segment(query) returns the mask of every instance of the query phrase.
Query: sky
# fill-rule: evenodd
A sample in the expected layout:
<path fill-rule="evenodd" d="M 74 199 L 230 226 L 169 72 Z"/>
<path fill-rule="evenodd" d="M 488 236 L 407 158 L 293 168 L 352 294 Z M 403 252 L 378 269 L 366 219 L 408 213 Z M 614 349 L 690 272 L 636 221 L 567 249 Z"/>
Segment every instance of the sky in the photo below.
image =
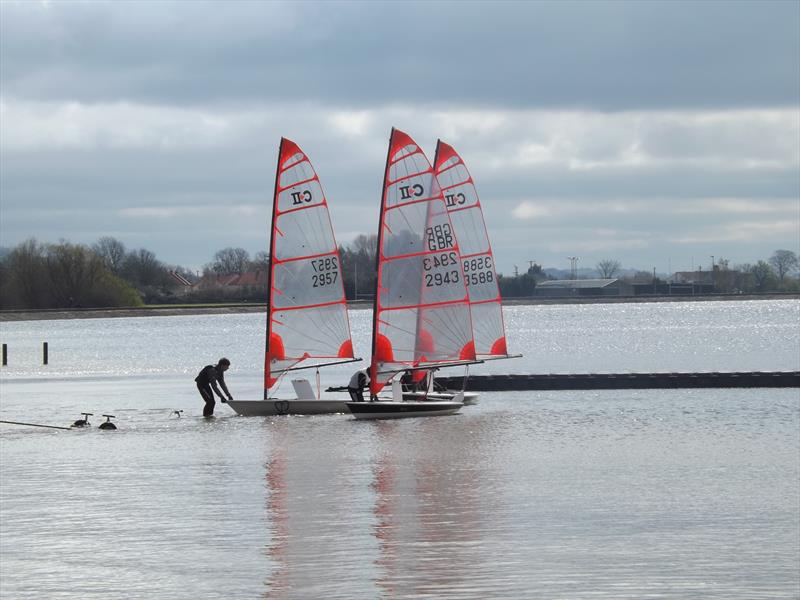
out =
<path fill-rule="evenodd" d="M 393 125 L 411 135 L 432 158 L 438 137 L 455 147 L 470 169 L 481 199 L 498 270 L 508 275 L 532 262 L 568 270 L 573 255 L 580 270 L 612 258 L 624 267 L 664 273 L 710 268 L 712 260 L 728 259 L 732 265 L 766 260 L 777 248 L 800 252 L 800 1 L 742 2 L 333 2 L 0 1 L 0 246 L 11 247 L 27 239 L 92 244 L 105 235 L 117 238 L 130 250 L 146 247 L 165 263 L 200 270 L 221 248 L 242 247 L 252 254 L 266 250 L 278 147 L 281 135 L 293 140 L 308 154 L 326 191 L 338 243 L 376 232 L 388 138 Z"/>

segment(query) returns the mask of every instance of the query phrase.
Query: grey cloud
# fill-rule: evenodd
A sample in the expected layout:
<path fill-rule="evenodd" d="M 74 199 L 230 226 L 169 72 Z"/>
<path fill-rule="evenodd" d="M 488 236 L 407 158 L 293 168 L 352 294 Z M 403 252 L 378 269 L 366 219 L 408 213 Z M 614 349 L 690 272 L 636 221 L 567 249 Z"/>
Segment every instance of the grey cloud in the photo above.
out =
<path fill-rule="evenodd" d="M 271 3 L 267 2 L 56 3 L 43 4 L 3 3 L 0 14 L 0 65 L 4 94 L 25 98 L 112 101 L 123 99 L 154 103 L 252 102 L 303 99 L 343 106 L 373 106 L 393 102 L 427 103 L 433 106 L 565 107 L 616 110 L 642 108 L 784 106 L 796 104 L 800 98 L 800 13 L 793 2 L 374 2 Z"/>

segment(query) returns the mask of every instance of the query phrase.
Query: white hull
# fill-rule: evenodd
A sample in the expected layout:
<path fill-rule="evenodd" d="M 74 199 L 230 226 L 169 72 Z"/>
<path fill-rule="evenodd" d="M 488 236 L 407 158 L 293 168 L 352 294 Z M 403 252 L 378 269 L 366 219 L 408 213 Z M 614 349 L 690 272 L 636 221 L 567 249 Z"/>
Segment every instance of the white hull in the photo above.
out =
<path fill-rule="evenodd" d="M 422 392 L 403 392 L 403 400 L 421 400 L 426 399 L 432 401 L 447 401 L 452 400 L 459 392 L 449 390 L 445 392 L 433 392 L 426 394 Z M 476 392 L 464 392 L 463 405 L 474 405 L 478 403 L 479 394 Z"/>
<path fill-rule="evenodd" d="M 356 419 L 385 419 L 450 415 L 459 411 L 464 404 L 460 401 L 377 401 L 375 402 L 346 402 L 347 407 Z"/>
<path fill-rule="evenodd" d="M 228 401 L 227 405 L 241 416 L 305 415 L 348 413 L 347 402 L 343 400 L 309 399 L 291 399 L 287 400 L 277 399 L 269 399 L 267 400 L 238 400 Z"/>

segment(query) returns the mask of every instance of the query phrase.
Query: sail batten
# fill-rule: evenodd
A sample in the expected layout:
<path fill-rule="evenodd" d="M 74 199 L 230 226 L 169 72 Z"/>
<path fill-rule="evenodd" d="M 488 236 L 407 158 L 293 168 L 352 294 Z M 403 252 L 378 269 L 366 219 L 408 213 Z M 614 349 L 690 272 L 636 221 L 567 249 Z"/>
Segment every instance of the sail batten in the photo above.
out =
<path fill-rule="evenodd" d="M 331 358 L 353 359 L 352 344 L 341 270 L 341 261 L 333 232 L 326 198 L 318 177 L 307 156 L 294 142 L 282 137 L 279 154 L 272 214 L 269 272 L 269 292 L 264 378 L 264 397 L 282 374 L 297 367 L 302 363 Z"/>

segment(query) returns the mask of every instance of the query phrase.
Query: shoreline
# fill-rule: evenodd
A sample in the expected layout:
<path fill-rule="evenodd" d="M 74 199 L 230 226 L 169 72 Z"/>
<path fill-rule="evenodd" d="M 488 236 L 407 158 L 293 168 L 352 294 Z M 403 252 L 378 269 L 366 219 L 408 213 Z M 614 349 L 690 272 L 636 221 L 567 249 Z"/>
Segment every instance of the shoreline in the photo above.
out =
<path fill-rule="evenodd" d="M 229 314 L 257 313 L 266 312 L 266 304 L 241 303 L 215 306 L 157 306 L 133 308 L 118 308 L 11 310 L 0 311 L 0 322 L 101 318 L 116 318 Z M 552 298 L 511 298 L 503 301 L 503 306 L 577 304 L 614 303 L 696 302 L 721 301 L 741 301 L 791 299 L 800 299 L 800 293 L 778 293 L 774 294 L 758 294 L 678 296 L 601 297 L 573 298 L 566 297 Z M 355 310 L 372 308 L 372 301 L 350 301 L 347 308 Z"/>

